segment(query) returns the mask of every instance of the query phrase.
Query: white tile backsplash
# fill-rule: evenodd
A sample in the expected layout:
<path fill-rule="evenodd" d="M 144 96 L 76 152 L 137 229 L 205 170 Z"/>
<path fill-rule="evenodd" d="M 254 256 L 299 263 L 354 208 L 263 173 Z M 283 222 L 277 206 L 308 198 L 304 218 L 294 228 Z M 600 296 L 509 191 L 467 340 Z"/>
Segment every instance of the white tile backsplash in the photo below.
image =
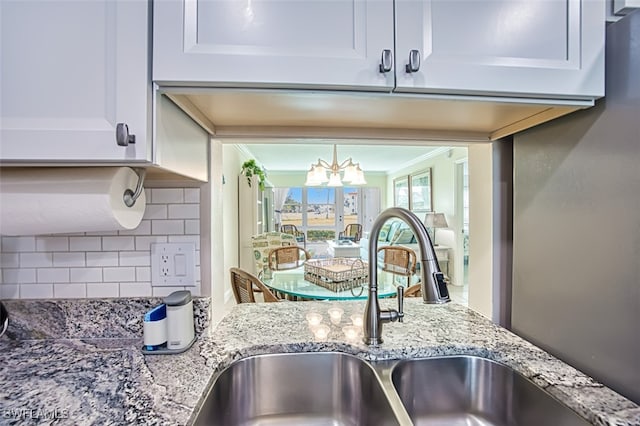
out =
<path fill-rule="evenodd" d="M 70 253 L 62 252 L 53 252 L 53 267 L 84 267 L 86 263 L 85 262 L 85 252 L 68 252 Z"/>
<path fill-rule="evenodd" d="M 157 235 L 157 234 L 174 235 L 184 235 L 185 229 L 184 220 L 152 220 L 152 234 Z"/>
<path fill-rule="evenodd" d="M 54 297 L 53 288 L 53 284 L 49 283 L 41 283 L 37 284 L 24 284 L 20 285 L 20 293 L 19 298 L 24 299 L 35 299 L 52 298 Z"/>
<path fill-rule="evenodd" d="M 86 252 L 86 266 L 90 267 L 119 266 L 119 252 Z"/>
<path fill-rule="evenodd" d="M 162 204 L 156 205 L 152 204 L 148 204 L 146 207 L 143 218 L 144 220 L 155 219 L 168 219 L 168 208 L 166 204 Z"/>
<path fill-rule="evenodd" d="M 54 284 L 53 288 L 54 294 L 54 298 L 86 298 L 87 296 L 86 284 L 82 283 L 70 283 L 68 284 Z"/>
<path fill-rule="evenodd" d="M 185 234 L 188 235 L 200 235 L 200 221 L 198 220 L 185 220 Z"/>
<path fill-rule="evenodd" d="M 19 253 L 19 267 L 49 267 L 53 266 L 53 253 Z"/>
<path fill-rule="evenodd" d="M 151 262 L 150 256 L 144 252 L 119 252 L 119 266 L 150 266 Z"/>
<path fill-rule="evenodd" d="M 20 298 L 20 285 L 16 284 L 5 284 L 0 286 L 0 299 L 16 299 Z"/>
<path fill-rule="evenodd" d="M 87 298 L 116 298 L 120 296 L 119 291 L 119 283 L 86 283 Z"/>
<path fill-rule="evenodd" d="M 37 283 L 70 283 L 70 273 L 68 268 L 40 268 L 36 270 L 37 278 Z"/>
<path fill-rule="evenodd" d="M 198 219 L 200 206 L 198 205 L 190 205 L 186 204 L 174 205 L 173 204 L 168 206 L 168 219 Z"/>
<path fill-rule="evenodd" d="M 151 283 L 149 282 L 144 283 L 140 282 L 134 283 L 120 283 L 119 286 L 120 297 L 152 297 L 153 294 L 152 291 Z"/>
<path fill-rule="evenodd" d="M 136 272 L 136 282 L 151 282 L 151 268 L 149 267 L 137 267 L 135 268 Z"/>
<path fill-rule="evenodd" d="M 184 188 L 172 188 L 168 189 L 162 188 L 151 188 L 151 204 L 165 204 L 180 203 L 184 203 Z"/>
<path fill-rule="evenodd" d="M 147 204 L 143 220 L 138 227 L 132 230 L 66 234 L 62 235 L 30 236 L 0 236 L 0 297 L 10 299 L 73 298 L 97 298 L 165 296 L 173 291 L 187 289 L 196 296 L 200 295 L 200 188 L 146 188 Z M 151 287 L 151 264 L 150 243 L 191 242 L 196 243 L 196 287 Z"/>
<path fill-rule="evenodd" d="M 78 283 L 87 282 L 87 283 L 91 282 L 96 283 L 103 282 L 103 269 L 96 267 L 89 267 L 85 268 L 70 268 L 70 282 Z"/>
<path fill-rule="evenodd" d="M 29 268 L 13 269 L 7 268 L 3 268 L 2 273 L 3 283 L 12 283 L 19 284 L 32 283 L 36 283 L 36 269 Z"/>
<path fill-rule="evenodd" d="M 103 268 L 103 278 L 104 282 L 136 282 L 135 271 L 135 267 L 115 267 L 113 268 Z"/>
<path fill-rule="evenodd" d="M 185 203 L 194 204 L 199 204 L 200 202 L 200 189 L 198 188 L 184 188 L 184 199 Z"/>
<path fill-rule="evenodd" d="M 149 237 L 135 237 L 135 245 L 136 251 L 150 251 L 150 245 L 153 243 L 164 243 L 168 242 L 168 236 L 151 236 Z"/>
<path fill-rule="evenodd" d="M 36 237 L 36 251 L 41 252 L 51 252 L 56 251 L 60 252 L 69 250 L 69 238 L 65 236 L 63 237 Z"/>
<path fill-rule="evenodd" d="M 102 251 L 102 237 L 96 236 L 87 236 L 83 237 L 69 237 L 69 251 Z"/>
<path fill-rule="evenodd" d="M 4 268 L 19 267 L 20 265 L 19 258 L 19 254 L 17 253 L 0 253 L 0 268 Z"/>
<path fill-rule="evenodd" d="M 113 237 L 109 236 L 102 238 L 102 249 L 105 251 L 118 251 L 135 250 L 135 240 L 133 236 L 121 236 Z"/>
<path fill-rule="evenodd" d="M 31 252 L 35 251 L 36 245 L 36 241 L 35 237 L 29 236 L 31 237 L 2 237 L 1 252 Z"/>

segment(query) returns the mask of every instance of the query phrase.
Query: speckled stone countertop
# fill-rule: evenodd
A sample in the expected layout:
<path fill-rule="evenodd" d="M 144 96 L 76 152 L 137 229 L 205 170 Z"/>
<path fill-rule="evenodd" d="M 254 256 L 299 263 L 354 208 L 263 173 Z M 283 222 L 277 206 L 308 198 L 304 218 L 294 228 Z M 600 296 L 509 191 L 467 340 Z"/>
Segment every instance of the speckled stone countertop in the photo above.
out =
<path fill-rule="evenodd" d="M 145 355 L 141 353 L 141 314 L 158 301 L 135 301 L 122 306 L 122 301 L 95 301 L 5 302 L 12 318 L 7 335 L 0 339 L 0 424 L 143 424 L 176 425 L 189 424 L 214 375 L 236 360 L 253 355 L 283 352 L 337 351 L 352 354 L 370 361 L 462 354 L 476 355 L 504 363 L 534 381 L 595 425 L 640 426 L 640 407 L 552 356 L 470 310 L 457 304 L 425 305 L 418 299 L 408 299 L 405 305 L 405 322 L 385 324 L 383 331 L 384 343 L 378 347 L 368 347 L 357 338 L 349 341 L 341 328 L 351 324 L 351 314 L 362 314 L 366 302 L 292 302 L 238 305 L 214 329 L 206 328 L 208 299 L 201 299 L 194 307 L 199 338 L 191 349 L 179 355 Z M 330 330 L 327 339 L 318 339 L 310 329 L 305 316 L 310 312 L 320 313 Z M 336 305 L 345 311 L 337 325 L 330 322 L 327 310 Z M 381 300 L 381 307 L 393 306 L 393 301 Z"/>

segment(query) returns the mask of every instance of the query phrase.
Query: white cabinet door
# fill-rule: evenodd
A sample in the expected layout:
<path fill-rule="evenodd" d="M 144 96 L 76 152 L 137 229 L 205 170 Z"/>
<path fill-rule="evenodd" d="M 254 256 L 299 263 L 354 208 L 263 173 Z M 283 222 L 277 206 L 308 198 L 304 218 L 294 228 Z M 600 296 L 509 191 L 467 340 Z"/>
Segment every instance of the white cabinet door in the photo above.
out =
<path fill-rule="evenodd" d="M 151 161 L 151 145 L 148 139 L 150 84 L 149 80 L 148 31 L 149 4 L 145 1 L 115 0 L 71 1 L 41 1 L 1 0 L 0 5 L 1 64 L 0 161 L 90 162 L 115 161 Z M 116 143 L 116 124 L 120 122 L 127 123 L 130 132 L 136 136 L 136 143 L 123 148 Z"/>
<path fill-rule="evenodd" d="M 605 16 L 604 1 L 592 0 L 424 0 L 396 0 L 396 92 L 417 92 L 498 95 L 575 98 L 591 98 L 604 96 L 604 36 Z M 419 51 L 420 65 L 416 72 L 406 72 L 411 50 Z"/>
<path fill-rule="evenodd" d="M 380 73 L 380 63 L 383 50 L 393 51 L 393 0 L 308 0 L 155 0 L 154 7 L 153 81 L 162 84 L 188 84 L 242 87 L 266 87 L 389 90 L 395 85 L 392 64 L 389 72 Z"/>

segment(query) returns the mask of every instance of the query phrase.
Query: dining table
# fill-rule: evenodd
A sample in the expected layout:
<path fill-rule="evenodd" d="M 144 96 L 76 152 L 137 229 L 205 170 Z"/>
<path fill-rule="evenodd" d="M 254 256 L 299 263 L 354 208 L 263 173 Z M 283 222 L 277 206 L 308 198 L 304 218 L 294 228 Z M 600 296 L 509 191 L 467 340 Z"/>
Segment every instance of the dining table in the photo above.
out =
<path fill-rule="evenodd" d="M 303 299 L 316 300 L 356 300 L 367 299 L 368 295 L 368 285 L 364 284 L 351 289 L 339 291 L 335 291 L 316 284 L 306 279 L 305 276 L 304 266 L 286 270 L 271 271 L 271 277 L 263 277 L 262 280 L 265 285 L 277 293 L 285 295 L 288 299 L 295 300 Z M 406 277 L 395 275 L 391 273 L 380 270 L 378 270 L 378 298 L 394 297 L 397 293 L 397 286 L 406 284 Z"/>

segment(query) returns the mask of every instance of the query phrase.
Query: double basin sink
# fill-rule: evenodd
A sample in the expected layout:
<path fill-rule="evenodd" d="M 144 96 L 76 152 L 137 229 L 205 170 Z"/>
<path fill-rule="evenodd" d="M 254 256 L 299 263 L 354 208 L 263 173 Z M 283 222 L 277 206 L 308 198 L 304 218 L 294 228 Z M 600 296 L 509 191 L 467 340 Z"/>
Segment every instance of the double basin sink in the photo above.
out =
<path fill-rule="evenodd" d="M 212 386 L 194 420 L 195 425 L 253 426 L 290 425 L 439 425 L 490 426 L 501 425 L 589 425 L 586 421 L 541 388 L 509 367 L 487 359 L 473 356 L 456 356 L 371 362 L 343 353 L 322 352 L 318 353 L 291 353 L 254 356 L 237 361 L 219 374 Z"/>

